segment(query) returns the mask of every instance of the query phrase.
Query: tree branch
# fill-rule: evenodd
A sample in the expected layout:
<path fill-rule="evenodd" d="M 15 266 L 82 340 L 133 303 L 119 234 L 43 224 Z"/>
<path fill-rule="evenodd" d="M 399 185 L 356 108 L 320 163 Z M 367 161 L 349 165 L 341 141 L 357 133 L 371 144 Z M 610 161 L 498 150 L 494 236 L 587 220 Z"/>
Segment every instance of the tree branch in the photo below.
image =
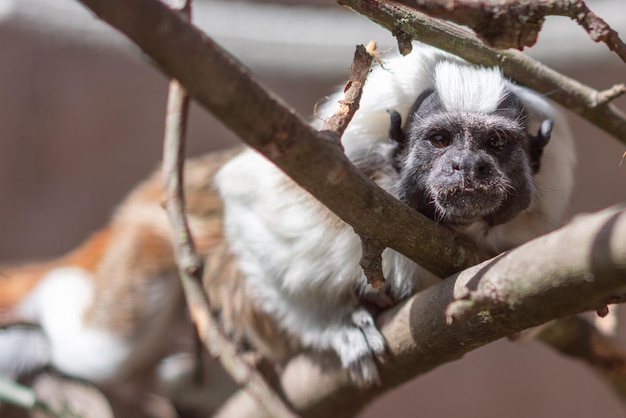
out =
<path fill-rule="evenodd" d="M 177 80 L 171 80 L 169 89 L 165 131 L 162 174 L 166 198 L 166 209 L 173 228 L 175 239 L 173 243 L 182 284 L 192 318 L 197 328 L 199 337 L 214 358 L 218 358 L 236 382 L 247 389 L 271 416 L 289 418 L 298 417 L 272 388 L 263 374 L 239 352 L 237 345 L 228 338 L 217 319 L 213 316 L 208 299 L 202 287 L 203 267 L 203 260 L 196 251 L 186 217 L 185 211 L 184 188 L 185 133 L 189 104 L 189 97 Z M 190 19 L 191 11 L 191 0 L 182 0 L 181 4 L 175 5 L 186 19 Z"/>
<path fill-rule="evenodd" d="M 99 16 L 126 34 L 163 68 L 166 73 L 180 81 L 192 97 L 214 114 L 248 144 L 262 153 L 360 234 L 375 237 L 386 247 L 390 247 L 416 261 L 435 274 L 444 277 L 487 258 L 474 244 L 447 228 L 441 227 L 391 196 L 358 171 L 342 152 L 340 146 L 312 128 L 281 101 L 258 83 L 239 62 L 197 29 L 190 25 L 156 0 L 80 0 Z M 406 235 L 407 230 L 416 231 L 415 234 Z"/>
<path fill-rule="evenodd" d="M 626 287 L 626 209 L 612 209 L 582 217 L 561 229 L 457 274 L 414 296 L 401 305 L 383 313 L 377 322 L 389 345 L 389 356 L 380 367 L 382 386 L 365 390 L 354 387 L 340 368 L 323 367 L 313 358 L 301 355 L 288 364 L 282 376 L 282 384 L 291 403 L 305 417 L 351 417 L 375 397 L 400 384 L 456 359 L 485 344 L 557 318 L 597 309 Z M 256 417 L 260 416 L 243 394 L 238 394 L 217 417 Z M 474 311 L 463 320 L 447 321 L 450 309 L 460 302 L 474 305 Z M 296 383 L 305 374 L 306 386 Z"/>
<path fill-rule="evenodd" d="M 340 4 L 346 6 L 367 17 L 387 29 L 398 38 L 401 51 L 407 49 L 407 39 L 419 40 L 455 54 L 473 63 L 485 66 L 499 66 L 506 76 L 517 82 L 546 95 L 551 99 L 574 112 L 626 144 L 626 115 L 609 101 L 626 92 L 624 85 L 615 86 L 604 92 L 593 89 L 573 79 L 567 77 L 532 59 L 516 51 L 502 51 L 488 47 L 476 37 L 459 27 L 427 16 L 401 4 L 385 0 L 336 0 Z"/>
<path fill-rule="evenodd" d="M 472 28 L 478 36 L 490 46 L 501 49 L 514 48 L 522 50 L 535 44 L 546 17 L 551 15 L 569 17 L 583 27 L 594 42 L 603 42 L 626 63 L 626 46 L 617 33 L 602 19 L 590 10 L 583 0 L 540 0 L 522 2 L 510 0 L 481 0 L 396 0 L 397 2 L 435 17 L 452 21 Z"/>

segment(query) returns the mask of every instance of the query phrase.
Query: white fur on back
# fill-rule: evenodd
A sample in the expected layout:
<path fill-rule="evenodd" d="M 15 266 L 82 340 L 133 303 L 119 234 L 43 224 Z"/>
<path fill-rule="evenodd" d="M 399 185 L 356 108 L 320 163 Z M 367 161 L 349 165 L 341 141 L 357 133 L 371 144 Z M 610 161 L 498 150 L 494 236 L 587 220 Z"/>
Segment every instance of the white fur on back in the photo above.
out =
<path fill-rule="evenodd" d="M 231 245 L 231 250 L 238 256 L 239 266 L 257 292 L 262 308 L 276 317 L 284 328 L 302 335 L 304 344 L 320 343 L 320 335 L 325 333 L 324 326 L 315 315 L 308 314 L 313 310 L 324 316 L 324 305 L 334 308 L 326 310 L 329 317 L 327 322 L 332 322 L 335 307 L 351 304 L 346 291 L 361 274 L 359 265 L 344 262 L 359 256 L 361 251 L 358 239 L 350 228 L 344 226 L 331 234 L 319 225 L 325 224 L 316 202 L 305 193 L 294 188 L 285 191 L 285 176 L 264 158 L 249 149 L 236 157 L 223 168 L 217 177 L 217 184 L 224 199 L 225 209 L 224 213 L 225 231 Z"/>

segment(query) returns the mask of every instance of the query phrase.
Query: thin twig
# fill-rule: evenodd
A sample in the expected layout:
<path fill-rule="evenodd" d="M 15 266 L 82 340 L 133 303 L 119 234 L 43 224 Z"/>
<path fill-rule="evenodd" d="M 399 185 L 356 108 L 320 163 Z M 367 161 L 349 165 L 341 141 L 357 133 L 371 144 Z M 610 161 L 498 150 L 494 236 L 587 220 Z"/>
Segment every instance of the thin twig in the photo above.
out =
<path fill-rule="evenodd" d="M 350 69 L 350 73 L 349 78 L 344 89 L 344 98 L 339 101 L 339 106 L 335 113 L 324 121 L 321 131 L 330 133 L 336 140 L 340 139 L 359 107 L 361 97 L 364 85 L 371 68 L 372 63 L 375 58 L 376 50 L 376 43 L 371 41 L 367 49 L 362 45 L 357 45 L 354 56 L 353 63 Z"/>
<path fill-rule="evenodd" d="M 220 360 L 225 368 L 237 383 L 247 388 L 250 392 L 271 415 L 277 417 L 293 418 L 297 417 L 273 389 L 262 374 L 238 352 L 237 345 L 228 338 L 210 309 L 208 299 L 202 287 L 203 261 L 196 250 L 185 214 L 183 184 L 186 124 L 189 102 L 189 98 L 185 90 L 176 80 L 171 80 L 168 98 L 163 158 L 163 181 L 166 192 L 166 209 L 174 230 L 174 248 L 184 291 L 192 318 L 197 328 L 199 337 L 212 355 Z M 181 8 L 185 17 L 189 20 L 191 12 L 190 0 L 185 0 Z"/>
<path fill-rule="evenodd" d="M 577 0 L 573 2 L 566 2 L 558 12 L 552 13 L 555 15 L 560 15 L 568 17 L 575 21 L 585 29 L 593 41 L 598 42 L 602 42 L 606 44 L 610 50 L 614 52 L 626 63 L 626 45 L 615 30 L 614 30 L 601 18 L 592 11 L 591 11 L 583 0 Z M 551 3 L 556 7 L 560 7 L 556 1 L 552 0 L 548 2 Z"/>
<path fill-rule="evenodd" d="M 546 95 L 551 99 L 581 116 L 626 144 L 626 115 L 606 99 L 613 99 L 617 96 L 604 92 L 600 92 L 573 79 L 567 77 L 532 59 L 517 51 L 502 51 L 488 47 L 474 35 L 459 27 L 427 16 L 411 8 L 392 1 L 384 0 L 337 0 L 339 4 L 346 6 L 367 17 L 390 31 L 402 42 L 403 48 L 407 48 L 407 38 L 419 40 L 455 54 L 473 63 L 486 66 L 499 66 L 507 77 Z M 623 87 L 612 87 L 608 92 L 619 92 Z"/>

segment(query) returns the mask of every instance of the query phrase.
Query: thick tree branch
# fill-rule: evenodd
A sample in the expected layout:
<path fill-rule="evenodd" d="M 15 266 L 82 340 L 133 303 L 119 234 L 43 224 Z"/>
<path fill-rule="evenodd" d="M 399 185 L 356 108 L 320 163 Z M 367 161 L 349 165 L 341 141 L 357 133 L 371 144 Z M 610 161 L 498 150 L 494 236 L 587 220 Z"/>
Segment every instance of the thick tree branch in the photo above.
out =
<path fill-rule="evenodd" d="M 337 0 L 339 4 L 346 6 L 367 17 L 390 31 L 398 38 L 401 51 L 409 46 L 408 39 L 420 40 L 457 55 L 471 62 L 486 66 L 499 66 L 507 77 L 544 94 L 551 99 L 581 116 L 626 144 L 626 115 L 609 101 L 626 92 L 624 85 L 614 86 L 606 91 L 598 91 L 563 75 L 516 51 L 502 51 L 488 47 L 476 37 L 459 27 L 427 16 L 401 4 L 385 0 Z"/>
<path fill-rule="evenodd" d="M 565 16 L 575 21 L 585 29 L 594 42 L 603 42 L 626 63 L 626 46 L 617 33 L 602 19 L 590 10 L 583 0 L 538 0 L 532 1 L 500 0 L 396 0 L 400 3 L 438 18 L 449 20 L 472 28 L 478 36 L 490 46 L 501 49 L 512 48 L 522 50 L 535 44 L 544 22 L 546 16 Z"/>
<path fill-rule="evenodd" d="M 292 404 L 304 417 L 351 417 L 375 397 L 404 382 L 460 357 L 476 348 L 498 339 L 557 318 L 595 309 L 605 304 L 613 295 L 626 289 L 626 209 L 612 209 L 582 217 L 561 229 L 457 274 L 416 295 L 401 305 L 383 313 L 377 322 L 389 344 L 389 356 L 381 366 L 382 386 L 366 390 L 359 389 L 350 384 L 345 372 L 338 368 L 324 368 L 305 354 L 293 360 L 286 368 L 281 382 Z M 242 393 L 229 402 L 218 417 L 260 417 Z M 475 308 L 465 319 L 448 322 L 449 310 L 461 301 Z M 307 375 L 306 386 L 297 383 L 302 375 Z"/>
<path fill-rule="evenodd" d="M 99 16 L 122 31 L 134 41 L 170 75 L 180 81 L 192 97 L 214 114 L 246 142 L 266 156 L 361 235 L 374 236 L 386 247 L 390 247 L 415 260 L 435 274 L 444 277 L 487 258 L 472 243 L 448 229 L 441 227 L 386 193 L 356 169 L 345 156 L 336 142 L 325 140 L 326 136 L 314 130 L 279 99 L 253 79 L 244 67 L 199 30 L 190 25 L 156 0 L 80 0 Z M 405 231 L 416 231 L 412 235 Z"/>

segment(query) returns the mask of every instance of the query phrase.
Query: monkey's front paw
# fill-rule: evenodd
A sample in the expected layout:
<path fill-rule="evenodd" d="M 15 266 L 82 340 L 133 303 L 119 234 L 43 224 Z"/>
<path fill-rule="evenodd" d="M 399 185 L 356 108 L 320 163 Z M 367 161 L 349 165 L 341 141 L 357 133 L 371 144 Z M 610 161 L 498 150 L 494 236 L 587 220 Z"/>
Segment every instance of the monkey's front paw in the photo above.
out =
<path fill-rule="evenodd" d="M 333 347 L 339 356 L 342 366 L 348 370 L 350 377 L 355 384 L 362 387 L 367 387 L 379 383 L 379 375 L 374 357 L 379 356 L 385 353 L 386 345 L 384 338 L 377 328 L 371 314 L 366 310 L 361 308 L 352 313 L 347 324 L 339 330 L 333 341 Z"/>

